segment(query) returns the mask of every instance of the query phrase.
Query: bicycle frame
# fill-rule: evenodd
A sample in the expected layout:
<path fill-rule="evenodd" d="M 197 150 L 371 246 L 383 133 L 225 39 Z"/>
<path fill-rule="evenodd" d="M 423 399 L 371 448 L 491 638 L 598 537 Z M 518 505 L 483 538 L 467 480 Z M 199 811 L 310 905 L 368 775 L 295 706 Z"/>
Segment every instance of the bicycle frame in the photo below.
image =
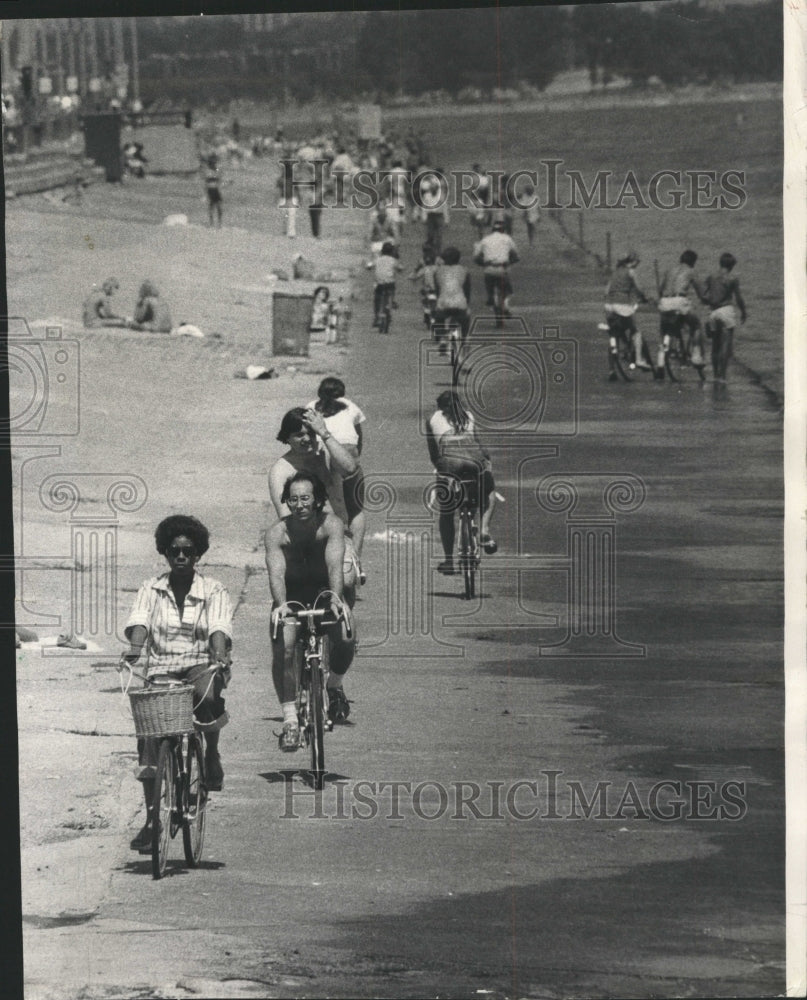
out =
<path fill-rule="evenodd" d="M 204 740 L 202 734 L 193 730 L 151 737 L 157 744 L 157 760 L 152 803 L 153 830 L 151 858 L 153 879 L 160 879 L 165 871 L 170 841 L 182 828 L 184 853 L 188 867 L 196 867 L 201 859 L 204 837 L 207 799 L 208 795 L 204 759 Z M 131 674 L 142 678 L 147 687 L 174 687 L 185 683 L 180 680 L 154 680 L 134 671 L 126 660 L 121 660 Z M 208 668 L 211 674 L 218 670 L 218 664 Z"/>
<path fill-rule="evenodd" d="M 326 637 L 322 630 L 324 625 L 334 624 L 341 619 L 322 620 L 332 615 L 331 608 L 316 608 L 316 600 L 311 608 L 297 602 L 287 602 L 288 607 L 295 606 L 292 614 L 281 620 L 276 611 L 273 615 L 273 640 L 277 637 L 279 627 L 282 620 L 300 626 L 300 631 L 296 638 L 296 647 L 302 650 L 303 661 L 298 679 L 296 700 L 298 719 L 302 736 L 311 753 L 311 772 L 315 790 L 322 790 L 325 774 L 324 745 L 324 732 L 332 730 L 332 723 L 326 719 L 325 693 L 327 689 L 327 668 L 325 652 Z M 341 620 L 347 622 L 343 615 Z"/>

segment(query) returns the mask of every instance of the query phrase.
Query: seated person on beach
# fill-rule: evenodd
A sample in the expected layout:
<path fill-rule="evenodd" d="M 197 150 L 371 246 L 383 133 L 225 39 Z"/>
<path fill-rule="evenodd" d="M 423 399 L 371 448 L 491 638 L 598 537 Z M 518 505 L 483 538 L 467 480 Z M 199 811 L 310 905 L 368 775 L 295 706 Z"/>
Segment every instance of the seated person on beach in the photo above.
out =
<path fill-rule="evenodd" d="M 100 290 L 95 286 L 83 303 L 83 325 L 88 328 L 109 326 L 110 327 L 120 327 L 126 325 L 126 318 L 115 313 L 112 308 L 111 297 L 119 287 L 117 278 L 111 277 L 104 281 Z"/>
<path fill-rule="evenodd" d="M 131 324 L 131 328 L 153 332 L 170 333 L 172 326 L 170 311 L 167 303 L 159 297 L 159 291 L 152 281 L 146 280 L 142 284 L 140 288 L 134 314 L 134 320 Z"/>
<path fill-rule="evenodd" d="M 209 548 L 209 531 L 197 518 L 184 515 L 171 515 L 159 524 L 155 532 L 156 550 L 167 559 L 169 571 L 143 582 L 123 632 L 131 645 L 122 658 L 131 665 L 137 663 L 145 647 L 145 674 L 149 679 L 182 680 L 195 687 L 194 710 L 198 727 L 205 737 L 205 759 L 209 791 L 222 790 L 223 774 L 218 748 L 220 730 L 228 721 L 222 691 L 229 679 L 232 632 L 232 609 L 228 593 L 221 583 L 196 569 L 197 563 Z M 146 824 L 131 844 L 132 849 L 147 853 L 151 850 L 152 807 L 157 749 L 157 741 L 152 738 L 138 739 L 139 777 L 142 782 L 147 813 Z M 217 663 L 221 669 L 212 675 L 208 668 Z"/>

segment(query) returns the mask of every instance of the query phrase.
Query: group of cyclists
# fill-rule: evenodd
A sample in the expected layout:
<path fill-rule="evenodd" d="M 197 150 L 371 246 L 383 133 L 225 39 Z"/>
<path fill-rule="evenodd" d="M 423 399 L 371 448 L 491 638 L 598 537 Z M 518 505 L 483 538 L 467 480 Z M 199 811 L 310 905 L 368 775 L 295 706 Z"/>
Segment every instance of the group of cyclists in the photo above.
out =
<path fill-rule="evenodd" d="M 357 640 L 352 614 L 357 588 L 367 580 L 360 564 L 365 525 L 363 472 L 360 465 L 365 417 L 336 376 L 321 382 L 317 399 L 285 413 L 276 438 L 288 448 L 269 470 L 269 490 L 276 517 L 265 533 L 265 553 L 272 603 L 273 637 L 272 678 L 283 716 L 278 748 L 292 753 L 302 745 L 296 700 L 300 671 L 299 626 L 293 610 L 296 602 L 310 606 L 325 599 L 332 616 L 324 626 L 330 646 L 327 680 L 327 713 L 330 724 L 346 723 L 351 709 L 342 683 L 355 655 Z M 161 522 L 155 534 L 157 551 L 167 559 L 168 571 L 142 584 L 124 632 L 130 645 L 121 660 L 132 667 L 145 652 L 147 681 L 186 681 L 195 687 L 197 722 L 205 736 L 208 790 L 221 790 L 224 776 L 218 748 L 220 728 L 228 722 L 222 693 L 231 674 L 232 610 L 226 588 L 196 567 L 209 546 L 209 531 L 192 516 L 175 515 Z M 703 366 L 706 338 L 711 339 L 715 382 L 725 381 L 738 316 L 743 323 L 747 315 L 732 253 L 721 254 L 718 271 L 701 281 L 695 271 L 697 253 L 688 249 L 656 285 L 662 330 L 685 338 L 692 366 Z M 497 498 L 491 459 L 455 387 L 440 393 L 425 428 L 429 456 L 437 477 L 434 497 L 444 558 L 437 571 L 454 575 L 456 484 L 474 480 L 478 487 L 474 500 L 481 516 L 479 539 L 486 554 L 498 551 L 490 529 Z M 421 258 L 409 277 L 420 281 L 425 321 L 431 329 L 454 320 L 464 341 L 469 332 L 471 281 L 458 249 L 426 240 Z M 509 317 L 512 286 L 508 268 L 520 259 L 506 213 L 493 210 L 487 219 L 491 228 L 474 243 L 473 261 L 483 269 L 487 306 Z M 639 257 L 632 251 L 620 258 L 607 286 L 605 307 L 609 331 L 630 343 L 636 367 L 652 367 L 646 343 L 633 318 L 638 304 L 649 300 L 635 280 Z M 382 203 L 374 214 L 370 236 L 375 283 L 374 310 L 377 326 L 383 301 L 394 301 L 401 223 Z M 138 740 L 138 776 L 143 783 L 147 822 L 130 846 L 146 854 L 151 850 L 153 822 L 154 740 Z M 705 327 L 698 316 L 694 298 L 710 307 Z"/>
<path fill-rule="evenodd" d="M 711 342 L 711 361 L 714 383 L 721 386 L 726 382 L 728 364 L 732 355 L 735 326 L 746 321 L 747 311 L 738 276 L 733 272 L 737 262 L 733 254 L 725 252 L 719 257 L 719 269 L 702 281 L 694 271 L 699 255 L 688 248 L 682 252 L 678 262 L 661 277 L 657 273 L 657 306 L 660 318 L 661 356 L 673 340 L 681 360 L 690 364 L 701 373 L 706 363 L 706 340 Z M 637 284 L 636 270 L 640 262 L 637 252 L 631 251 L 618 260 L 605 292 L 606 329 L 614 342 L 620 342 L 629 353 L 632 367 L 663 374 L 663 369 L 653 363 L 648 343 L 638 328 L 634 317 L 638 306 L 652 301 Z M 617 381 L 616 355 L 613 351 L 608 355 L 611 363 L 609 379 Z M 707 306 L 709 311 L 704 325 L 698 313 L 698 303 Z"/>
<path fill-rule="evenodd" d="M 325 597 L 332 616 L 323 629 L 330 638 L 327 689 L 329 724 L 346 722 L 351 708 L 343 689 L 344 676 L 353 659 L 356 642 L 351 613 L 357 586 L 366 581 L 360 562 L 364 531 L 363 475 L 360 463 L 364 414 L 345 394 L 344 382 L 333 376 L 321 382 L 317 398 L 304 407 L 291 408 L 282 418 L 277 438 L 289 447 L 269 470 L 269 492 L 277 519 L 265 531 L 265 552 L 272 602 L 272 621 L 280 625 L 272 644 L 272 677 L 284 719 L 278 745 L 285 753 L 297 750 L 302 742 L 295 705 L 300 666 L 295 601 L 309 606 Z M 124 632 L 129 644 L 120 664 L 133 668 L 144 655 L 146 683 L 156 685 L 180 681 L 193 686 L 196 726 L 204 735 L 207 791 L 222 790 L 224 774 L 218 747 L 220 730 L 228 721 L 222 693 L 231 676 L 232 606 L 223 584 L 199 570 L 197 564 L 209 547 L 209 530 L 194 517 L 174 514 L 159 524 L 155 536 L 157 550 L 168 562 L 168 571 L 142 583 Z M 153 840 L 156 738 L 139 738 L 137 777 L 143 784 L 147 820 L 131 844 L 132 849 L 150 854 Z"/>

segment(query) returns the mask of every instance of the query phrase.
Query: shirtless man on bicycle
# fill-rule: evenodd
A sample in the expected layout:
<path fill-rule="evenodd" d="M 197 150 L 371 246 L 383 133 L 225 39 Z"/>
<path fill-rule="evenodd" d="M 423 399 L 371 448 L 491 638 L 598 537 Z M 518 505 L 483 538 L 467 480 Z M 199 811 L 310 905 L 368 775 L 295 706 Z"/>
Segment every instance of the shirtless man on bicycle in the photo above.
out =
<path fill-rule="evenodd" d="M 658 292 L 659 296 L 658 307 L 661 325 L 661 334 L 674 336 L 679 328 L 686 328 L 689 332 L 692 364 L 697 367 L 703 365 L 703 335 L 700 320 L 690 296 L 693 291 L 699 300 L 703 300 L 704 290 L 693 269 L 698 257 L 693 250 L 685 250 L 681 255 L 678 263 L 665 274 L 659 286 Z M 686 349 L 687 343 L 681 345 Z"/>
<path fill-rule="evenodd" d="M 335 618 L 346 617 L 353 635 L 350 610 L 351 598 L 345 591 L 343 564 L 345 549 L 344 524 L 336 515 L 323 509 L 328 498 L 324 484 L 316 475 L 303 470 L 289 477 L 284 485 L 282 500 L 291 512 L 270 527 L 265 536 L 266 563 L 274 609 L 283 622 L 291 612 L 287 602 L 296 601 L 311 606 L 322 591 L 331 591 L 330 606 Z M 287 620 L 273 643 L 273 681 L 283 714 L 283 726 L 279 741 L 280 749 L 291 753 L 300 747 L 300 735 L 295 702 L 300 664 L 296 651 L 298 626 Z M 345 722 L 351 708 L 343 690 L 343 678 L 354 657 L 355 641 L 343 638 L 340 621 L 325 629 L 330 636 L 330 670 L 327 683 L 328 715 L 332 722 Z"/>

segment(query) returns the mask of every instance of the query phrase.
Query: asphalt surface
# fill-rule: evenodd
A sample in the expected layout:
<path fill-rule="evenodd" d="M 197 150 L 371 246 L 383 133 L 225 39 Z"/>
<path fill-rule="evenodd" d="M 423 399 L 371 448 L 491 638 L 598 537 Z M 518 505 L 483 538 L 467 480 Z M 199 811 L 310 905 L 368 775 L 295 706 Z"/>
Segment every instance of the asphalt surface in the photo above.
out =
<path fill-rule="evenodd" d="M 602 279 L 547 222 L 515 273 L 514 311 L 528 322 L 527 335 L 514 322 L 499 335 L 484 321 L 471 334 L 483 380 L 462 382 L 490 426 L 497 486 L 505 498 L 494 525 L 500 552 L 484 559 L 478 603 L 461 600 L 461 580 L 438 575 L 436 524 L 421 500 L 433 477 L 421 428 L 437 393 L 449 384 L 447 364 L 428 345 L 413 287 L 402 279 L 390 335 L 370 331 L 368 276 L 360 276 L 350 353 L 343 361 L 348 393 L 368 414 L 364 470 L 375 482 L 364 562 L 369 578 L 355 609 L 362 645 L 344 686 L 352 703 L 350 723 L 327 737 L 328 782 L 318 798 L 305 783 L 305 753 L 280 754 L 275 736 L 280 726 L 267 649 L 269 592 L 259 546 L 261 515 L 233 501 L 231 550 L 209 566 L 238 595 L 236 679 L 227 700 L 234 722 L 222 735 L 225 790 L 212 798 L 203 864 L 188 872 L 176 840 L 167 877 L 154 883 L 148 861 L 125 848 L 138 823 L 136 790 L 125 785 L 112 872 L 86 921 L 26 927 L 30 996 L 423 997 L 754 996 L 784 991 L 784 893 L 781 414 L 765 393 L 734 370 L 727 390 L 699 385 L 686 370 L 680 383 L 608 383 L 599 312 Z M 266 467 L 267 440 L 247 434 L 238 444 L 253 469 Z M 470 231 L 460 219 L 449 234 L 469 258 Z M 612 554 L 604 592 L 593 583 L 603 551 Z M 408 271 L 420 236 L 407 232 L 403 256 Z M 560 648 L 582 613 L 580 637 L 566 654 Z M 312 373 L 299 381 L 307 401 L 320 376 Z M 536 332 L 545 326 L 547 346 L 535 361 Z M 586 594 L 599 617 L 585 617 Z"/>

